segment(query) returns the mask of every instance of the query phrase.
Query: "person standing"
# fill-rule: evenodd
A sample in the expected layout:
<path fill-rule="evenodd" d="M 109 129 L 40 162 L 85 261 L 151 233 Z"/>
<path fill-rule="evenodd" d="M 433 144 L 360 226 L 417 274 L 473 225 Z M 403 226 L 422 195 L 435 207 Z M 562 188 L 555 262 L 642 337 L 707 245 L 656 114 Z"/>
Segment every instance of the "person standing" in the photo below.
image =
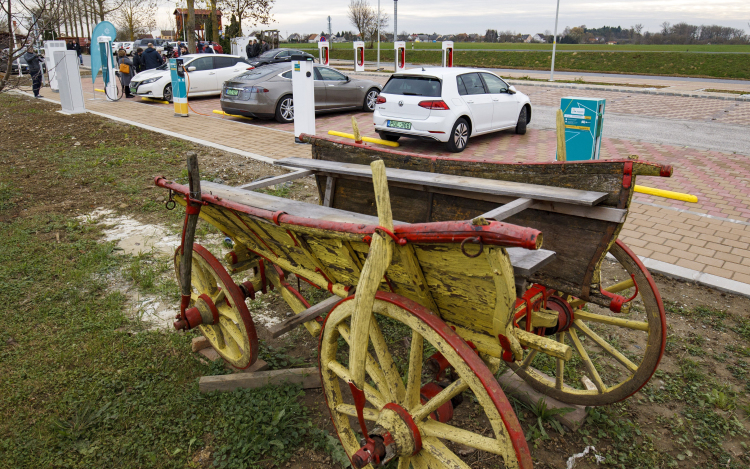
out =
<path fill-rule="evenodd" d="M 128 58 L 124 49 L 120 49 L 118 52 L 118 57 L 117 62 L 119 66 L 119 75 L 123 91 L 124 91 L 125 98 L 131 98 L 135 97 L 130 93 L 130 85 L 131 79 L 134 75 L 134 68 L 133 63 L 130 58 Z"/>
<path fill-rule="evenodd" d="M 133 59 L 132 61 L 134 65 L 135 71 L 136 74 L 141 72 L 144 70 L 143 67 L 143 59 L 142 57 L 143 49 L 139 47 L 137 49 L 133 55 Z"/>
<path fill-rule="evenodd" d="M 215 52 L 212 47 L 210 43 L 206 43 L 206 44 L 203 50 L 203 53 L 210 54 L 214 54 Z"/>
<path fill-rule="evenodd" d="M 203 53 L 203 46 L 201 41 L 198 41 L 196 44 L 196 53 Z"/>
<path fill-rule="evenodd" d="M 39 94 L 42 83 L 42 73 L 41 66 L 42 58 L 34 52 L 33 46 L 28 46 L 27 51 L 23 57 L 27 64 L 29 73 L 32 79 L 32 87 L 35 98 L 43 97 Z"/>
<path fill-rule="evenodd" d="M 262 52 L 267 52 L 269 49 L 270 51 L 270 46 L 264 39 L 262 42 Z"/>
<path fill-rule="evenodd" d="M 75 50 L 78 58 L 79 60 L 80 65 L 83 65 L 82 52 L 82 48 L 81 48 L 79 40 L 77 39 L 74 44 L 73 46 L 73 50 Z"/>
<path fill-rule="evenodd" d="M 153 43 L 148 43 L 147 49 L 143 52 L 142 56 L 143 64 L 143 70 L 149 70 L 154 69 L 162 65 L 164 61 L 161 55 L 154 47 Z"/>
<path fill-rule="evenodd" d="M 262 52 L 262 48 L 260 43 L 258 43 L 257 39 L 253 41 L 254 55 L 254 57 L 258 57 Z"/>
<path fill-rule="evenodd" d="M 247 45 L 245 49 L 247 58 L 250 59 L 254 57 L 253 52 L 253 45 L 254 41 L 253 40 L 249 40 Z"/>

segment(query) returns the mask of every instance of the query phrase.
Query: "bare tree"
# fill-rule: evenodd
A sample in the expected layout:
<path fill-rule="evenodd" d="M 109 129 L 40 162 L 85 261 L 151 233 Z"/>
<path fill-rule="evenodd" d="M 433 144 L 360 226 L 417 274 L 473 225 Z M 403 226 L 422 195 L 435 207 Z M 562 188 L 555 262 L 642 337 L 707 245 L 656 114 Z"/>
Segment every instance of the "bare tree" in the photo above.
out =
<path fill-rule="evenodd" d="M 389 23 L 389 18 L 388 14 L 381 11 L 380 18 L 380 23 L 378 28 L 378 19 L 377 10 L 373 9 L 372 19 L 368 27 L 368 32 L 370 39 L 370 48 L 372 48 L 376 39 L 377 39 L 378 31 L 382 32 L 387 30 Z"/>
<path fill-rule="evenodd" d="M 155 0 L 125 0 L 115 14 L 118 30 L 122 30 L 130 41 L 134 41 L 137 35 L 151 31 L 156 25 L 156 15 L 157 5 Z"/>
<path fill-rule="evenodd" d="M 351 0 L 349 5 L 348 14 L 349 19 L 358 31 L 360 35 L 360 39 L 364 41 L 368 32 L 369 32 L 371 23 L 374 21 L 373 16 L 377 14 L 370 6 L 367 0 Z"/>
<path fill-rule="evenodd" d="M 234 14 L 240 26 L 239 34 L 242 36 L 242 23 L 243 19 L 249 20 L 253 28 L 259 24 L 267 25 L 273 21 L 271 10 L 275 0 L 220 0 L 220 5 L 226 8 L 230 14 Z"/>

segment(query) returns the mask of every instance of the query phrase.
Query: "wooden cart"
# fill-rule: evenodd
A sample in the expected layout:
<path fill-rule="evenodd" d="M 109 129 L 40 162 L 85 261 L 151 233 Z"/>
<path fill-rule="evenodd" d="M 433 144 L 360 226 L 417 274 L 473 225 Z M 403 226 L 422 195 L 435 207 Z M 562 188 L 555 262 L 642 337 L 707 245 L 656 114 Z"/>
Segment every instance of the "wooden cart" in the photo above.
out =
<path fill-rule="evenodd" d="M 186 279 L 178 328 L 199 328 L 223 358 L 236 367 L 249 367 L 257 358 L 257 336 L 244 299 L 274 287 L 298 315 L 271 329 L 276 337 L 301 323 L 320 340 L 319 363 L 326 401 L 339 437 L 355 468 L 398 458 L 398 468 L 470 467 L 465 446 L 493 454 L 508 467 L 532 468 L 531 458 L 515 414 L 493 376 L 504 363 L 538 389 L 565 401 L 601 404 L 625 398 L 645 384 L 658 363 L 664 344 L 664 311 L 653 280 L 635 255 L 615 239 L 625 218 L 636 174 L 667 175 L 672 169 L 636 162 L 533 165 L 472 165 L 454 160 L 439 160 L 311 138 L 314 160 L 286 159 L 278 164 L 299 169 L 295 173 L 235 188 L 191 179 L 191 188 L 158 177 L 155 184 L 170 190 L 170 198 L 187 207 L 185 237 L 174 258 L 179 278 Z M 237 284 L 219 261 L 200 245 L 193 246 L 190 224 L 199 216 L 232 238 L 236 249 L 228 256 L 229 272 L 255 272 L 249 281 Z M 261 187 L 315 174 L 324 205 L 313 205 L 250 191 Z M 290 274 L 334 295 L 314 306 L 286 281 Z M 600 290 L 600 266 L 609 251 L 623 280 Z M 594 383 L 592 391 L 564 378 L 581 368 Z M 405 349 L 397 352 L 382 331 L 395 329 L 402 332 Z M 459 417 L 462 397 L 473 410 L 471 418 Z M 626 330 L 625 336 L 609 334 L 609 329 Z M 537 372 L 535 359 L 548 368 Z M 627 308 L 637 295 L 639 307 Z M 586 299 L 602 307 L 584 307 Z"/>

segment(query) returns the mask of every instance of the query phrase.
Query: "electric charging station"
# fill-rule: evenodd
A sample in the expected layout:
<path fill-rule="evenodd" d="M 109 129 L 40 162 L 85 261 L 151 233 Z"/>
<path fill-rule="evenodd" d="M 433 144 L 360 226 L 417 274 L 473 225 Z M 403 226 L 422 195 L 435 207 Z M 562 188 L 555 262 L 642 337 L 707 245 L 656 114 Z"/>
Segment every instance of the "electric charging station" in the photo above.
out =
<path fill-rule="evenodd" d="M 65 41 L 52 40 L 44 41 L 45 60 L 48 76 L 48 81 L 53 92 L 59 93 L 59 86 L 57 77 L 56 64 L 54 60 L 54 52 L 63 51 L 67 50 Z"/>
<path fill-rule="evenodd" d="M 318 42 L 319 54 L 319 63 L 322 65 L 329 65 L 329 42 L 325 41 Z"/>
<path fill-rule="evenodd" d="M 354 72 L 361 72 L 365 71 L 365 43 L 362 41 L 354 41 L 353 46 L 355 54 L 354 67 Z"/>
<path fill-rule="evenodd" d="M 102 74 L 106 99 L 109 101 L 118 101 L 118 96 L 116 80 L 117 80 L 113 63 L 112 44 L 112 38 L 108 36 L 99 36 L 97 39 L 100 54 Z"/>
<path fill-rule="evenodd" d="M 292 71 L 293 98 L 294 112 L 294 127 L 295 143 L 302 143 L 299 138 L 301 134 L 315 135 L 315 98 L 313 62 L 313 58 L 302 55 L 291 55 Z"/>
<path fill-rule="evenodd" d="M 63 114 L 77 114 L 86 112 L 83 94 L 77 54 L 75 50 L 58 50 L 54 52 L 53 59 L 56 66 L 56 74 L 58 82 L 60 95 L 60 101 Z"/>
<path fill-rule="evenodd" d="M 187 89 L 186 84 L 185 72 L 183 64 L 183 58 L 171 58 L 169 61 L 169 66 L 171 74 L 172 90 L 174 109 L 174 116 L 183 117 L 188 117 Z"/>
<path fill-rule="evenodd" d="M 600 152 L 603 121 L 606 99 L 563 97 L 561 101 L 560 108 L 563 112 L 565 127 L 566 153 L 566 160 L 571 161 L 599 160 Z"/>
<path fill-rule="evenodd" d="M 442 41 L 442 67 L 453 67 L 453 61 L 454 45 L 453 41 Z"/>
<path fill-rule="evenodd" d="M 405 60 L 405 52 L 406 48 L 405 45 L 405 41 L 394 41 L 395 57 L 395 72 L 397 73 L 405 70 L 406 63 Z"/>

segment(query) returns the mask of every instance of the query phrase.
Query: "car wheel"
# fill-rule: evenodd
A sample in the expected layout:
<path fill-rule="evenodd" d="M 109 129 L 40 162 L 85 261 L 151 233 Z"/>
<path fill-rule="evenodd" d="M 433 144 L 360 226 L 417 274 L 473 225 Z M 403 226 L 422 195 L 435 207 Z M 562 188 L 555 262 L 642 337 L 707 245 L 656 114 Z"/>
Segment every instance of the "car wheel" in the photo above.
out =
<path fill-rule="evenodd" d="M 170 84 L 165 86 L 163 93 L 163 99 L 168 102 L 172 104 L 173 100 L 172 85 Z"/>
<path fill-rule="evenodd" d="M 281 123 L 292 123 L 294 120 L 294 110 L 293 99 L 292 95 L 287 95 L 282 97 L 279 101 L 277 105 L 275 116 L 276 120 Z"/>
<path fill-rule="evenodd" d="M 373 89 L 368 90 L 367 94 L 366 94 L 363 106 L 363 111 L 368 112 L 374 112 L 376 106 L 376 102 L 379 94 L 379 91 L 375 88 L 371 88 Z"/>
<path fill-rule="evenodd" d="M 459 118 L 454 125 L 449 140 L 446 145 L 449 151 L 453 153 L 461 152 L 467 147 L 470 132 L 469 125 L 465 118 Z"/>
<path fill-rule="evenodd" d="M 400 138 L 402 136 L 395 134 L 383 132 L 379 132 L 380 139 L 392 142 L 397 142 Z"/>
<path fill-rule="evenodd" d="M 526 133 L 527 119 L 527 108 L 525 105 L 520 112 L 515 131 L 516 134 L 523 135 Z"/>

